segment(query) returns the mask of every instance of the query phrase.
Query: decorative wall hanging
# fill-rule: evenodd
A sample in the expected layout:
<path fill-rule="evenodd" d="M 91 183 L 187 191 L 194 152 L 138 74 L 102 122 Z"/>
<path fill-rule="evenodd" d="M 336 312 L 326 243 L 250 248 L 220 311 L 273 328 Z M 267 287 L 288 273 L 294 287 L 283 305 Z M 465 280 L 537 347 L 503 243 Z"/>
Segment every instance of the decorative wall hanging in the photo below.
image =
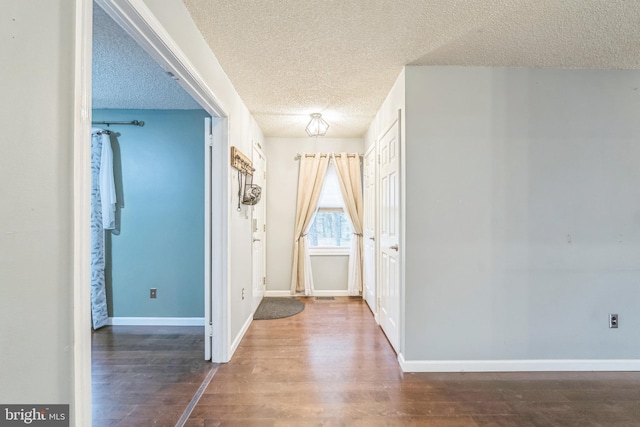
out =
<path fill-rule="evenodd" d="M 240 171 L 246 175 L 252 175 L 255 170 L 252 166 L 252 161 L 236 147 L 232 146 L 231 149 L 231 166 Z"/>
<path fill-rule="evenodd" d="M 261 196 L 261 188 L 259 185 L 253 184 L 253 175 L 251 175 L 246 178 L 245 182 L 243 198 L 242 199 L 242 203 L 246 205 L 253 205 L 257 204 L 260 200 Z"/>
<path fill-rule="evenodd" d="M 250 205 L 254 205 L 259 202 L 261 195 L 261 187 L 257 185 L 253 184 L 253 174 L 255 170 L 252 166 L 252 161 L 236 147 L 231 147 L 231 166 L 238 170 L 238 202 L 237 211 L 241 212 L 241 204 Z"/>

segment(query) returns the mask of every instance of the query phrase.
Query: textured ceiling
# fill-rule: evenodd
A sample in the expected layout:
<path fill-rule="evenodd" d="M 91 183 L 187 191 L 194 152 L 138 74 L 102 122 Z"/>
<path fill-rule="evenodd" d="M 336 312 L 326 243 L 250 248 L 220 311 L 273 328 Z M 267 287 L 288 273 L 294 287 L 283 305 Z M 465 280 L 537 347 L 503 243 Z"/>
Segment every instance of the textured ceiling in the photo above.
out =
<path fill-rule="evenodd" d="M 130 109 L 201 109 L 200 105 L 193 100 L 130 36 L 98 6 L 94 5 L 92 84 L 92 100 L 93 108 Z"/>
<path fill-rule="evenodd" d="M 334 0 L 314 1 L 292 0 L 183 0 L 197 25 L 239 93 L 267 136 L 305 137 L 304 129 L 310 112 L 321 112 L 330 124 L 328 137 L 362 136 L 404 65 L 438 65 L 578 68 L 640 68 L 640 0 Z"/>

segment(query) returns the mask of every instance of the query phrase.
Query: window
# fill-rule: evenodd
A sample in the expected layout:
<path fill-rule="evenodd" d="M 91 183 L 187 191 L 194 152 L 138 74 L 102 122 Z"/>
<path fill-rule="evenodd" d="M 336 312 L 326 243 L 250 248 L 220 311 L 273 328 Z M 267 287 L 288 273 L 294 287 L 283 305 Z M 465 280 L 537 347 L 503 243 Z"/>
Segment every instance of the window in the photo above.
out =
<path fill-rule="evenodd" d="M 335 249 L 340 248 L 349 249 L 352 236 L 352 228 L 349 220 L 344 212 L 342 195 L 340 189 L 335 167 L 331 162 L 326 173 L 318 204 L 318 208 L 313 222 L 307 234 L 307 237 L 311 248 L 326 249 L 326 248 Z M 312 251 L 317 254 L 322 251 Z"/>

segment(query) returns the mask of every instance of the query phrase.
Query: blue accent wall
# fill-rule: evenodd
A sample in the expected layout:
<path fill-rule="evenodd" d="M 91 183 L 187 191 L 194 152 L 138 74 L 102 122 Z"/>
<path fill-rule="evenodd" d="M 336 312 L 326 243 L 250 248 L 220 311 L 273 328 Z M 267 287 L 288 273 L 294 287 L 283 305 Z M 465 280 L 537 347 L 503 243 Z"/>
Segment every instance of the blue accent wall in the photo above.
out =
<path fill-rule="evenodd" d="M 123 121 L 140 120 L 145 122 L 144 127 L 115 125 L 108 128 L 115 133 L 111 138 L 114 155 L 114 166 L 118 200 L 117 229 L 107 233 L 107 262 L 106 273 L 109 317 L 203 317 L 204 291 L 204 119 L 208 114 L 203 110 L 93 110 L 93 121 Z M 149 298 L 150 288 L 157 288 L 157 299 Z"/>

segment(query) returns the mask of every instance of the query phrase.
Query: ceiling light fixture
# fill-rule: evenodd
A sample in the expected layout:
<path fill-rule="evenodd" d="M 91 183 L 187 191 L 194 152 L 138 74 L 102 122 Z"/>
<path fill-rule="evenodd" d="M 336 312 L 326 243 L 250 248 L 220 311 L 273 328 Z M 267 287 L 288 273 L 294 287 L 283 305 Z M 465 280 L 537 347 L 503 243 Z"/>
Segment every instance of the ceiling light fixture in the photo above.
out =
<path fill-rule="evenodd" d="M 323 119 L 321 113 L 312 113 L 310 115 L 311 119 L 306 128 L 306 132 L 309 136 L 313 137 L 324 136 L 327 131 L 329 126 L 327 122 Z"/>

